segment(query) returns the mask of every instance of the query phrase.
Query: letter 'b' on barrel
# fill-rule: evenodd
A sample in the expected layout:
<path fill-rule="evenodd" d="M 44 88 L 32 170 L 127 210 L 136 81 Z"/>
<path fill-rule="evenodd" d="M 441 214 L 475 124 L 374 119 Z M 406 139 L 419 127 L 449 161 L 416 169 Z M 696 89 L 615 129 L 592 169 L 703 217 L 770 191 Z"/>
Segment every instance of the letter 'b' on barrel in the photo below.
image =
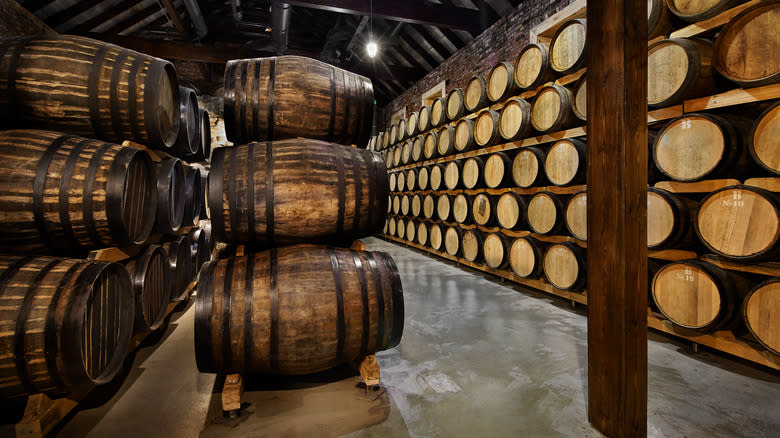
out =
<path fill-rule="evenodd" d="M 373 86 L 368 78 L 346 71 L 314 59 L 296 56 L 234 60 L 228 62 L 225 71 L 224 118 L 227 138 L 234 143 L 240 143 L 300 137 L 318 139 L 362 146 L 367 143 L 372 125 L 373 97 Z"/>
<path fill-rule="evenodd" d="M 398 345 L 403 332 L 404 312 L 402 287 L 396 266 L 389 256 L 380 252 L 355 251 L 311 245 L 297 245 L 209 263 L 203 268 L 196 305 L 195 344 L 197 366 L 202 373 L 232 372 L 298 375 L 319 372 Z"/>

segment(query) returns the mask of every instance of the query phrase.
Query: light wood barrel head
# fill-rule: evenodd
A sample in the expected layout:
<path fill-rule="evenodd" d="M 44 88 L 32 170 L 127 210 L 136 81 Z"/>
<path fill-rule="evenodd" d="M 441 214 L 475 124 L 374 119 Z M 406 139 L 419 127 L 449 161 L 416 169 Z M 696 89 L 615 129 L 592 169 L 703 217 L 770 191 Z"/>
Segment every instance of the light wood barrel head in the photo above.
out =
<path fill-rule="evenodd" d="M 483 257 L 487 265 L 495 269 L 502 267 L 505 263 L 507 259 L 507 249 L 505 246 L 505 241 L 498 233 L 489 233 L 485 238 L 483 242 Z"/>
<path fill-rule="evenodd" d="M 673 232 L 676 221 L 674 211 L 672 207 L 663 196 L 656 192 L 648 191 L 647 198 L 647 243 L 648 247 L 655 247 L 665 241 Z"/>
<path fill-rule="evenodd" d="M 409 214 L 410 208 L 410 197 L 407 195 L 403 195 L 401 199 L 401 214 L 405 216 Z"/>
<path fill-rule="evenodd" d="M 503 228 L 513 230 L 518 224 L 522 222 L 522 217 L 523 213 L 519 199 L 517 195 L 508 191 L 500 196 L 496 206 L 496 215 L 498 223 Z"/>
<path fill-rule="evenodd" d="M 448 154 L 453 150 L 452 146 L 453 144 L 454 128 L 450 127 L 444 127 L 438 132 L 437 141 L 437 150 L 439 155 L 444 156 Z"/>
<path fill-rule="evenodd" d="M 400 119 L 398 123 L 398 129 L 397 138 L 399 142 L 405 140 L 408 136 L 407 137 L 406 123 L 406 119 Z"/>
<path fill-rule="evenodd" d="M 420 109 L 418 113 L 418 132 L 422 133 L 426 131 L 430 128 L 430 115 L 431 107 L 427 105 L 423 105 Z"/>
<path fill-rule="evenodd" d="M 494 102 L 500 100 L 507 91 L 508 86 L 513 78 L 511 77 L 512 73 L 508 69 L 508 65 L 504 63 L 500 63 L 495 66 L 491 72 L 487 82 L 487 94 L 489 99 Z"/>
<path fill-rule="evenodd" d="M 545 172 L 550 182 L 556 185 L 565 185 L 569 184 L 573 181 L 580 170 L 580 166 L 585 165 L 580 160 L 579 152 L 576 146 L 569 140 L 561 140 L 552 145 L 546 154 L 545 163 Z"/>
<path fill-rule="evenodd" d="M 759 255 L 772 249 L 777 242 L 780 229 L 780 219 L 776 207 L 770 199 L 764 196 L 761 190 L 738 186 L 726 188 L 712 193 L 701 202 L 697 219 L 697 231 L 703 242 L 712 249 L 724 255 L 734 257 L 749 257 Z"/>
<path fill-rule="evenodd" d="M 775 354 L 780 356 L 780 281 L 776 278 L 771 281 L 758 286 L 746 299 L 744 307 L 744 317 L 747 327 L 759 342 Z"/>
<path fill-rule="evenodd" d="M 388 169 L 392 168 L 394 165 L 393 156 L 393 152 L 391 149 L 387 149 L 382 152 L 385 158 L 385 164 Z"/>
<path fill-rule="evenodd" d="M 587 119 L 587 82 L 584 78 L 577 86 L 574 93 L 573 107 L 572 108 L 574 113 L 579 119 L 583 121 Z"/>
<path fill-rule="evenodd" d="M 442 166 L 438 165 L 434 165 L 430 170 L 429 181 L 431 191 L 432 190 L 439 190 L 441 187 L 443 181 L 443 177 Z"/>
<path fill-rule="evenodd" d="M 480 146 L 484 146 L 491 142 L 494 137 L 494 134 L 497 127 L 494 121 L 494 115 L 498 114 L 491 110 L 487 110 L 482 112 L 478 115 L 474 124 L 474 129 L 473 133 L 474 141 Z"/>
<path fill-rule="evenodd" d="M 397 219 L 393 217 L 389 218 L 389 223 L 388 227 L 389 235 L 394 236 L 396 235 L 397 227 Z"/>
<path fill-rule="evenodd" d="M 468 189 L 472 189 L 478 186 L 482 178 L 483 166 L 480 158 L 476 157 L 471 157 L 465 161 L 462 171 L 462 177 L 463 185 Z"/>
<path fill-rule="evenodd" d="M 418 118 L 419 116 L 417 112 L 413 112 L 409 117 L 406 123 L 406 129 L 407 137 L 411 137 L 417 133 Z"/>
<path fill-rule="evenodd" d="M 399 214 L 400 212 L 400 201 L 401 203 L 400 197 L 399 195 L 395 195 L 393 198 L 393 213 L 395 214 Z"/>
<path fill-rule="evenodd" d="M 532 125 L 539 131 L 544 132 L 552 128 L 552 127 L 558 119 L 563 108 L 561 98 L 556 89 L 552 87 L 545 87 L 538 95 L 532 107 L 532 113 L 531 117 Z"/>
<path fill-rule="evenodd" d="M 471 79 L 464 91 L 464 96 L 463 96 L 465 108 L 469 111 L 475 111 L 478 107 L 482 98 L 486 92 L 486 84 L 484 79 L 480 76 L 476 76 Z"/>
<path fill-rule="evenodd" d="M 515 65 L 514 78 L 518 87 L 525 89 L 533 86 L 541 74 L 544 67 L 545 55 L 542 50 L 538 45 L 530 45 L 523 49 L 517 60 Z"/>
<path fill-rule="evenodd" d="M 389 184 L 390 190 L 391 192 L 395 192 L 397 187 L 397 176 L 396 172 L 391 172 L 389 175 Z"/>
<path fill-rule="evenodd" d="M 561 289 L 568 289 L 574 286 L 578 279 L 580 274 L 580 269 L 585 268 L 580 266 L 580 262 L 576 256 L 570 248 L 564 245 L 557 244 L 551 246 L 544 255 L 543 268 L 545 276 L 554 287 Z"/>
<path fill-rule="evenodd" d="M 690 16 L 704 13 L 721 4 L 726 3 L 724 0 L 667 0 L 668 7 L 676 14 L 680 16 Z"/>
<path fill-rule="evenodd" d="M 569 72 L 581 60 L 583 52 L 585 49 L 585 38 L 586 30 L 583 22 L 574 20 L 565 24 L 558 30 L 550 47 L 550 62 L 551 66 L 555 71 L 562 72 Z"/>
<path fill-rule="evenodd" d="M 416 171 L 413 169 L 409 169 L 406 173 L 406 190 L 409 191 L 414 191 L 416 188 Z"/>
<path fill-rule="evenodd" d="M 455 149 L 462 152 L 470 148 L 474 139 L 473 135 L 474 133 L 474 124 L 473 120 L 464 118 L 458 121 L 455 128 L 454 138 L 453 141 Z"/>
<path fill-rule="evenodd" d="M 421 167 L 418 169 L 417 184 L 420 190 L 427 190 L 429 181 L 429 171 L 427 167 Z"/>
<path fill-rule="evenodd" d="M 503 139 L 510 140 L 523 136 L 529 130 L 531 113 L 531 105 L 523 99 L 513 98 L 506 102 L 501 112 L 499 123 L 499 133 Z"/>
<path fill-rule="evenodd" d="M 411 212 L 413 216 L 418 217 L 419 217 L 421 212 L 422 206 L 422 198 L 419 194 L 415 194 L 412 198 L 411 203 Z"/>
<path fill-rule="evenodd" d="M 473 198 L 471 211 L 475 223 L 483 226 L 489 223 L 492 217 L 492 207 L 490 197 L 484 193 L 479 193 Z"/>
<path fill-rule="evenodd" d="M 383 234 L 387 235 L 388 234 L 389 226 L 389 219 L 390 221 L 389 217 L 385 222 L 385 224 L 383 228 Z"/>
<path fill-rule="evenodd" d="M 416 240 L 418 244 L 422 245 L 426 245 L 428 242 L 428 225 L 424 222 L 420 222 L 417 227 L 416 236 Z"/>
<path fill-rule="evenodd" d="M 448 254 L 452 256 L 457 256 L 460 251 L 460 245 L 461 243 L 460 234 L 457 229 L 452 227 L 448 227 L 445 232 L 444 239 L 444 243 L 445 249 Z"/>
<path fill-rule="evenodd" d="M 754 86 L 768 84 L 775 82 L 780 78 L 780 38 L 778 38 L 778 24 L 780 20 L 780 5 L 776 2 L 764 2 L 744 11 L 728 23 L 722 30 L 717 39 L 713 62 L 717 70 L 725 77 L 743 86 Z"/>
<path fill-rule="evenodd" d="M 394 145 L 398 140 L 398 124 L 396 123 L 391 126 L 390 131 L 389 143 L 390 145 Z"/>
<path fill-rule="evenodd" d="M 398 171 L 396 177 L 396 183 L 397 189 L 400 193 L 406 190 L 406 173 L 403 171 Z"/>
<path fill-rule="evenodd" d="M 573 237 L 583 241 L 587 241 L 587 193 L 583 191 L 576 194 L 572 197 L 567 205 L 565 213 L 565 217 L 567 228 Z"/>
<path fill-rule="evenodd" d="M 411 141 L 407 141 L 403 144 L 402 151 L 402 163 L 404 164 L 408 164 L 411 160 L 411 152 L 413 144 L 413 142 Z"/>
<path fill-rule="evenodd" d="M 454 120 L 458 118 L 462 115 L 464 102 L 463 101 L 463 91 L 460 89 L 455 89 L 450 94 L 447 99 L 447 105 L 446 112 L 448 120 Z"/>
<path fill-rule="evenodd" d="M 555 228 L 555 226 L 559 212 L 556 204 L 552 197 L 546 193 L 538 193 L 533 196 L 528 205 L 528 223 L 532 230 L 543 235 L 550 232 Z"/>
<path fill-rule="evenodd" d="M 449 196 L 445 194 L 438 197 L 436 211 L 438 216 L 440 220 L 445 221 L 449 219 L 451 211 L 451 200 Z"/>
<path fill-rule="evenodd" d="M 431 248 L 435 250 L 440 250 L 443 242 L 443 238 L 441 228 L 438 224 L 431 224 L 429 232 L 429 240 Z"/>
<path fill-rule="evenodd" d="M 423 215 L 428 219 L 432 218 L 436 210 L 436 202 L 433 195 L 427 193 L 423 200 Z"/>
<path fill-rule="evenodd" d="M 495 188 L 500 186 L 504 180 L 509 170 L 508 167 L 508 157 L 504 154 L 500 153 L 496 153 L 489 156 L 484 165 L 483 170 L 483 176 L 486 186 L 490 188 Z"/>
<path fill-rule="evenodd" d="M 469 219 L 470 203 L 468 198 L 465 194 L 461 193 L 456 195 L 452 202 L 452 215 L 456 222 L 461 223 L 465 223 Z"/>
<path fill-rule="evenodd" d="M 474 230 L 467 230 L 462 233 L 461 242 L 461 248 L 463 257 L 468 261 L 475 262 L 479 258 L 482 247 L 482 242 L 479 233 Z"/>
<path fill-rule="evenodd" d="M 528 149 L 522 149 L 515 157 L 513 161 L 512 172 L 514 182 L 518 187 L 525 188 L 531 187 L 538 178 L 541 164 L 538 156 Z"/>
<path fill-rule="evenodd" d="M 411 151 L 411 162 L 417 162 L 421 160 L 423 156 L 423 147 L 424 137 L 420 135 L 414 138 Z"/>
<path fill-rule="evenodd" d="M 688 328 L 699 328 L 704 327 L 713 322 L 720 312 L 722 303 L 718 286 L 714 279 L 705 271 L 697 266 L 683 263 L 672 263 L 662 268 L 655 276 L 652 283 L 652 296 L 660 311 L 669 319 L 676 324 Z"/>
<path fill-rule="evenodd" d="M 412 242 L 416 240 L 416 233 L 417 227 L 414 221 L 410 220 L 408 220 L 406 226 L 406 238 L 407 240 Z"/>
<path fill-rule="evenodd" d="M 396 145 L 393 150 L 393 167 L 397 167 L 401 164 L 402 160 L 402 149 L 403 149 L 402 145 Z"/>
<path fill-rule="evenodd" d="M 667 124 L 658 135 L 653 150 L 653 158 L 659 170 L 671 178 L 682 181 L 693 181 L 704 177 L 714 170 L 719 164 L 725 152 L 726 140 L 723 130 L 715 121 L 705 117 L 693 115 L 676 119 Z"/>
<path fill-rule="evenodd" d="M 750 145 L 751 153 L 755 159 L 762 167 L 776 175 L 780 175 L 780 102 L 778 102 L 762 114 L 753 128 L 750 138 Z"/>
<path fill-rule="evenodd" d="M 459 185 L 461 176 L 460 177 L 461 170 L 459 166 L 459 163 L 455 161 L 451 161 L 446 165 L 444 173 L 444 183 L 447 188 L 451 190 L 455 189 Z"/>
<path fill-rule="evenodd" d="M 648 51 L 648 103 L 652 105 L 665 101 L 672 97 L 683 85 L 688 76 L 688 72 L 691 67 L 688 54 L 684 48 L 671 40 L 666 40 L 655 44 Z"/>
<path fill-rule="evenodd" d="M 430 132 L 425 135 L 423 145 L 423 156 L 427 159 L 431 159 L 436 155 L 437 149 L 437 142 L 438 136 L 436 132 Z"/>
<path fill-rule="evenodd" d="M 388 204 L 387 212 L 388 214 L 392 212 L 393 202 L 393 197 L 392 195 L 388 195 L 388 199 L 387 206 Z"/>
<path fill-rule="evenodd" d="M 438 126 L 443 123 L 446 117 L 445 108 L 446 100 L 443 98 L 438 98 L 434 100 L 431 106 L 430 115 L 430 127 L 432 128 Z"/>
<path fill-rule="evenodd" d="M 540 262 L 538 258 L 538 251 L 529 240 L 523 238 L 519 238 L 514 240 L 510 248 L 509 259 L 511 267 L 514 273 L 521 277 L 525 278 L 530 276 L 535 273 Z"/>
<path fill-rule="evenodd" d="M 398 218 L 397 223 L 397 237 L 402 238 L 400 239 L 405 239 L 406 231 L 406 222 L 403 218 Z"/>

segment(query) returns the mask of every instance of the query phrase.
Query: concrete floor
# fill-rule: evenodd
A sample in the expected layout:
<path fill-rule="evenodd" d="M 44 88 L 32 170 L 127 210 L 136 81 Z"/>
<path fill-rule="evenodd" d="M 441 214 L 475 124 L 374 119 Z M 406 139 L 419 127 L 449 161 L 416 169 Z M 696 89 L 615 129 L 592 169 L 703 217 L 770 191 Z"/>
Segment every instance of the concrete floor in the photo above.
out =
<path fill-rule="evenodd" d="M 121 437 L 330 436 L 367 437 L 600 437 L 586 422 L 586 321 L 583 309 L 571 310 L 567 303 L 451 264 L 381 240 L 365 239 L 369 249 L 386 251 L 394 257 L 401 273 L 405 296 L 406 317 L 404 337 L 399 347 L 378 354 L 386 393 L 374 400 L 366 399 L 355 386 L 355 376 L 343 370 L 296 381 L 262 381 L 251 384 L 244 399 L 252 404 L 245 420 L 232 428 L 220 423 L 214 376 L 197 373 L 193 348 L 193 306 L 170 325 L 163 342 L 140 350 L 126 378 L 107 402 L 98 400 L 93 408 L 80 410 L 59 432 L 59 436 Z M 649 345 L 649 375 L 648 432 L 650 436 L 687 437 L 780 437 L 780 374 L 705 352 L 690 354 L 684 344 L 651 333 Z"/>

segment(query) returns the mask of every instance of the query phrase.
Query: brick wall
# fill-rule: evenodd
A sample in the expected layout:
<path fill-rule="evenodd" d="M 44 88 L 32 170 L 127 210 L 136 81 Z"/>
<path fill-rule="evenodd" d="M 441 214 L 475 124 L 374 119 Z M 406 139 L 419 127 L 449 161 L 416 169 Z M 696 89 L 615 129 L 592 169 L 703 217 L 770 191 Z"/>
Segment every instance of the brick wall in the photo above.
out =
<path fill-rule="evenodd" d="M 473 76 L 478 74 L 485 75 L 499 62 L 505 61 L 514 63 L 519 51 L 529 43 L 529 31 L 535 26 L 573 2 L 573 0 L 524 0 L 514 11 L 499 20 L 469 43 L 383 108 L 378 115 L 379 119 L 377 125 L 379 130 L 383 130 L 388 126 L 391 114 L 406 106 L 407 114 L 418 110 L 421 104 L 422 93 L 446 79 L 446 89 L 447 95 L 453 88 L 463 88 Z"/>

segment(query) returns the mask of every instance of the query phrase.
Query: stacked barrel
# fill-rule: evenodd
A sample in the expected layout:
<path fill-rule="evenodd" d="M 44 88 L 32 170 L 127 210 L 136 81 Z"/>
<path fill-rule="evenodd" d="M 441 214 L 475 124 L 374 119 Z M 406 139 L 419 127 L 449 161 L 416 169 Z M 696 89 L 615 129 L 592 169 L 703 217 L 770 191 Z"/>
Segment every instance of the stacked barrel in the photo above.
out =
<path fill-rule="evenodd" d="M 43 393 L 53 396 L 89 390 L 93 385 L 110 382 L 127 356 L 133 335 L 143 335 L 161 326 L 171 302 L 182 301 L 198 270 L 197 256 L 204 261 L 211 257 L 206 244 L 195 244 L 184 232 L 206 239 L 206 233 L 191 226 L 201 222 L 201 172 L 168 155 L 180 137 L 181 118 L 179 86 L 173 66 L 167 61 L 87 38 L 57 35 L 0 39 L 0 129 L 0 195 L 0 261 L 1 354 L 5 362 L 0 373 L 0 396 L 7 398 Z M 109 257 L 101 256 L 111 247 L 123 248 Z"/>
<path fill-rule="evenodd" d="M 389 175 L 379 153 L 342 144 L 365 144 L 371 124 L 373 94 L 371 82 L 366 78 L 309 58 L 285 56 L 229 61 L 225 73 L 225 119 L 227 138 L 236 145 L 214 150 L 208 184 L 208 200 L 215 240 L 230 245 L 224 252 L 225 258 L 208 263 L 202 272 L 196 305 L 195 346 L 198 369 L 207 373 L 281 374 L 295 375 L 319 372 L 398 345 L 403 329 L 403 292 L 395 263 L 386 253 L 349 249 L 353 240 L 377 233 L 385 222 Z"/>
<path fill-rule="evenodd" d="M 653 39 L 649 47 L 649 135 L 648 248 L 652 263 L 650 287 L 655 314 L 691 336 L 732 330 L 759 350 L 780 354 L 780 271 L 773 264 L 780 249 L 778 129 L 780 121 L 778 45 L 775 29 L 780 6 L 776 1 L 742 6 L 723 12 L 734 2 L 711 2 L 716 5 L 669 1 L 648 1 L 648 18 Z M 585 161 L 587 141 L 583 127 L 587 118 L 584 20 L 571 20 L 557 27 L 549 46 L 541 42 L 523 48 L 514 62 L 500 62 L 485 77 L 477 76 L 416 113 L 416 129 L 409 129 L 414 117 L 405 120 L 406 138 L 399 135 L 401 124 L 394 124 L 372 142 L 383 152 L 390 171 L 391 193 L 384 235 L 468 265 L 570 298 L 584 288 L 587 235 Z M 708 34 L 718 36 L 713 42 L 695 35 L 705 24 L 685 25 L 702 20 L 726 23 Z M 723 92 L 721 100 L 706 97 Z M 732 18 L 711 20 L 715 16 Z"/>

